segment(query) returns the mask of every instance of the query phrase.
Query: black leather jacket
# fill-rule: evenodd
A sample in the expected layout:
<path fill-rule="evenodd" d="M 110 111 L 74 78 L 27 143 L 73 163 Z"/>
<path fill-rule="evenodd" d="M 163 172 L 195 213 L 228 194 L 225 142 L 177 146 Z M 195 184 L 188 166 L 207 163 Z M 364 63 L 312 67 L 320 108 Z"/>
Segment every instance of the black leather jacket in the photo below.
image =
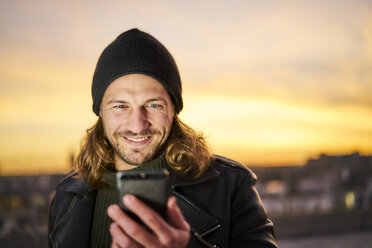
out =
<path fill-rule="evenodd" d="M 200 177 L 195 179 L 189 176 L 171 173 L 171 193 L 176 196 L 178 205 L 193 229 L 188 247 L 250 247 L 259 248 L 268 247 L 272 248 L 277 247 L 274 236 L 273 223 L 269 220 L 255 187 L 256 176 L 248 169 L 234 161 L 218 156 L 206 172 Z M 90 236 L 92 224 L 92 220 L 96 191 L 90 188 L 79 178 L 74 178 L 74 174 L 70 174 L 56 189 L 56 194 L 51 206 L 50 213 L 48 236 L 49 247 L 68 248 L 78 247 L 82 248 L 90 248 Z"/>

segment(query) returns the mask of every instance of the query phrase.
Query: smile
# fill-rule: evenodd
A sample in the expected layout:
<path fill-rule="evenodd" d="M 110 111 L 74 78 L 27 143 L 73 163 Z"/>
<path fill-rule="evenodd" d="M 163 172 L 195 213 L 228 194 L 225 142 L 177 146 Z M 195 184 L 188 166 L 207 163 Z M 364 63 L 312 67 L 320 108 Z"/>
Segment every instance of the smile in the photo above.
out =
<path fill-rule="evenodd" d="M 124 137 L 127 139 L 134 142 L 141 142 L 146 140 L 150 138 L 150 136 L 148 136 L 144 137 L 137 138 L 131 137 Z"/>

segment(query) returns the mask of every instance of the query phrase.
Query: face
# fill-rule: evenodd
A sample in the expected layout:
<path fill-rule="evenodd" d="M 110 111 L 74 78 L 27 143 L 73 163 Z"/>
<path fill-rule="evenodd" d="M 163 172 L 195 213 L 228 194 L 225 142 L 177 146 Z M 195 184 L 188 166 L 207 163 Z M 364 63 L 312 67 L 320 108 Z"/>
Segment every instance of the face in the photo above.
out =
<path fill-rule="evenodd" d="M 115 159 L 116 165 L 116 169 L 121 170 L 129 169 L 141 164 L 152 159 L 162 147 L 169 135 L 171 130 L 174 114 L 174 107 L 169 95 L 165 89 L 158 81 L 151 77 L 141 74 L 131 74 L 119 78 L 109 85 L 104 94 L 101 105 L 100 113 L 103 123 L 105 134 L 114 149 L 116 153 Z"/>

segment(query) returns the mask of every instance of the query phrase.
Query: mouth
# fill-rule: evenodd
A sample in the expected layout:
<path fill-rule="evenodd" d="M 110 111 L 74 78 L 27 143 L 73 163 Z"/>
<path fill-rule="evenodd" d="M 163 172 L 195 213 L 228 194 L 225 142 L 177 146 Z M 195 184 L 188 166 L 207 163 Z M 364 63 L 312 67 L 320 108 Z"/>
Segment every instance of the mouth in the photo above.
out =
<path fill-rule="evenodd" d="M 141 145 L 145 144 L 150 141 L 150 139 L 152 136 L 135 137 L 126 136 L 123 136 L 124 139 L 129 143 L 135 145 Z"/>

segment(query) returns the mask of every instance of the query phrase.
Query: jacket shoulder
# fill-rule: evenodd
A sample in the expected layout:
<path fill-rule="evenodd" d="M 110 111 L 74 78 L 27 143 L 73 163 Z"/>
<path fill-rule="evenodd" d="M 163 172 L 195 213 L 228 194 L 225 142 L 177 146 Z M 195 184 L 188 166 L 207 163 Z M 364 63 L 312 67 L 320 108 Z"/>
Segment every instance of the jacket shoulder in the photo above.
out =
<path fill-rule="evenodd" d="M 241 173 L 250 180 L 256 183 L 257 177 L 253 171 L 249 168 L 242 164 L 238 162 L 220 155 L 215 155 L 215 165 L 223 167 L 229 170 L 236 171 L 238 171 L 235 173 Z"/>
<path fill-rule="evenodd" d="M 87 194 L 93 190 L 85 183 L 85 182 L 82 177 L 80 177 L 78 172 L 74 170 L 67 174 L 64 179 L 60 182 L 56 188 L 56 192 L 64 191 L 69 192 L 78 193 L 83 195 Z"/>
<path fill-rule="evenodd" d="M 57 189 L 58 189 L 73 182 L 75 179 L 76 181 L 76 177 L 78 174 L 78 172 L 74 170 L 72 171 L 66 175 L 65 176 L 59 183 L 56 188 Z"/>
<path fill-rule="evenodd" d="M 90 189 L 81 177 L 78 177 L 78 172 L 74 171 L 66 176 L 59 184 L 56 188 L 56 192 L 52 201 L 49 212 L 48 237 L 48 241 L 49 247 L 89 247 L 90 234 L 91 226 L 91 218 L 93 211 L 96 191 Z"/>

